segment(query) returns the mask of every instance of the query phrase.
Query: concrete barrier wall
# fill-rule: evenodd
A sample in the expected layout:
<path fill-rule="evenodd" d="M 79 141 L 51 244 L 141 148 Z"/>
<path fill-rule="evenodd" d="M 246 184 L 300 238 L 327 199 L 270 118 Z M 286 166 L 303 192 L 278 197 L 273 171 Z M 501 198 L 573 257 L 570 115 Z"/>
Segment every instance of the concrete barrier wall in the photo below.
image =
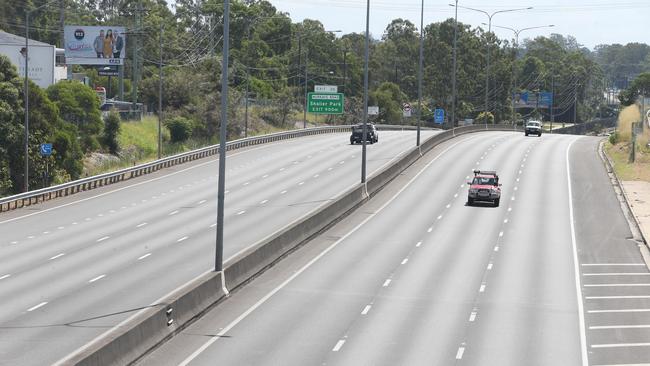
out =
<path fill-rule="evenodd" d="M 149 350 L 173 335 L 224 297 L 221 274 L 216 272 L 208 272 L 175 291 L 159 303 L 141 311 L 71 355 L 60 361 L 56 365 L 81 365 L 88 366 L 111 365 L 128 365 L 135 361 Z M 368 179 L 366 187 L 360 184 L 341 194 L 330 202 L 267 238 L 253 245 L 227 262 L 224 270 L 226 287 L 231 290 L 241 285 L 278 260 L 288 252 L 304 243 L 338 221 L 348 213 L 369 198 L 365 193 L 374 194 L 421 157 L 419 148 L 414 147 L 393 163 Z M 434 135 L 422 143 L 421 148 L 427 151 L 445 141 L 464 134 L 487 130 L 482 126 L 468 126 Z M 489 126 L 488 130 L 505 131 L 512 131 L 512 126 L 503 126 Z"/>

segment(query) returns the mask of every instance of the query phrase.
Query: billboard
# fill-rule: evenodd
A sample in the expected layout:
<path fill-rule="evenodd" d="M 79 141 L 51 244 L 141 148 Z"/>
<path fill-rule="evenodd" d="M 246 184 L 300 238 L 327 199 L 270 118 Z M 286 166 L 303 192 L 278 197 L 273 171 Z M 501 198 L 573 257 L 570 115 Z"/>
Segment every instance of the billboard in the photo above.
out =
<path fill-rule="evenodd" d="M 46 88 L 54 83 L 55 53 L 55 47 L 50 45 L 33 45 L 29 44 L 29 50 L 28 77 L 41 88 Z M 0 44 L 0 54 L 7 56 L 12 64 L 17 67 L 19 76 L 23 78 L 25 71 L 25 46 L 17 44 Z"/>
<path fill-rule="evenodd" d="M 523 92 L 521 93 L 517 93 L 514 95 L 515 105 L 516 108 L 548 108 L 552 105 L 553 96 L 551 92 Z"/>
<path fill-rule="evenodd" d="M 66 64 L 97 65 L 123 65 L 126 51 L 126 28 L 118 26 L 65 26 L 64 31 Z"/>

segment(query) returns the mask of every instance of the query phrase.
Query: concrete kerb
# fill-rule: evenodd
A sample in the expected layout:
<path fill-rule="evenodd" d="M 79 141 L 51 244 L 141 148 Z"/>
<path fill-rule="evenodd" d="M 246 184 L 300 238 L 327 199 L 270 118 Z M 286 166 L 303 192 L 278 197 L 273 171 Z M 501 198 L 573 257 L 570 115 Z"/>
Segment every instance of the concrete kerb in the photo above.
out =
<path fill-rule="evenodd" d="M 225 295 L 222 289 L 221 272 L 208 272 L 176 290 L 154 305 L 137 313 L 108 332 L 100 336 L 55 365 L 128 365 L 136 361 L 159 344 L 174 335 L 217 304 Z M 365 193 L 366 185 L 358 184 L 319 209 L 264 240 L 259 242 L 230 260 L 224 268 L 226 287 L 230 290 L 235 289 L 261 273 L 291 251 L 305 243 L 338 221 L 369 198 Z M 368 193 L 371 197 L 408 167 L 420 158 L 419 147 L 414 147 L 398 160 L 371 177 L 367 183 Z M 437 145 L 454 137 L 473 132 L 486 131 L 482 128 L 464 127 L 432 136 L 421 145 L 425 153 Z M 496 131 L 512 131 L 511 127 L 497 126 L 489 128 Z"/>
<path fill-rule="evenodd" d="M 646 258 L 648 247 L 648 238 L 645 237 L 641 229 L 641 225 L 633 211 L 630 202 L 630 200 L 618 176 L 615 171 L 613 162 L 604 149 L 605 140 L 603 139 L 599 144 L 599 154 L 605 165 L 608 172 L 611 174 L 615 188 L 616 192 L 622 197 L 622 208 L 630 226 L 633 236 L 637 240 L 641 241 L 646 249 L 646 250 L 643 254 L 649 269 L 650 269 L 650 261 Z"/>

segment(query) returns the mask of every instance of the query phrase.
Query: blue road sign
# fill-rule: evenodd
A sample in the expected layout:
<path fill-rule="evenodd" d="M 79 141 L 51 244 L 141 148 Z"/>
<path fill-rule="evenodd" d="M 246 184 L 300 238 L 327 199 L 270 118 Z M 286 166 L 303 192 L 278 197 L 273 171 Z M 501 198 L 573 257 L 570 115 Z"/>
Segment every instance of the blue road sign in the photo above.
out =
<path fill-rule="evenodd" d="M 43 156 L 50 156 L 52 153 L 52 144 L 50 143 L 45 143 L 40 145 L 40 154 Z"/>
<path fill-rule="evenodd" d="M 438 124 L 440 124 L 444 123 L 445 116 L 445 112 L 444 109 L 438 108 L 434 110 L 434 122 Z"/>

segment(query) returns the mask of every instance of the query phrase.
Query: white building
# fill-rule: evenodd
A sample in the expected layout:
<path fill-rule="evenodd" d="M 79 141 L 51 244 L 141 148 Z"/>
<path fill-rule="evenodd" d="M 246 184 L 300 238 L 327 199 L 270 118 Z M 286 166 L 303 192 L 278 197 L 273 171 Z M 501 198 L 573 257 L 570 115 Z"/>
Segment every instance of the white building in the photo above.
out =
<path fill-rule="evenodd" d="M 67 67 L 63 64 L 57 62 L 57 49 L 53 45 L 29 39 L 29 69 L 28 76 L 34 83 L 43 88 L 45 88 L 58 81 L 67 77 Z M 0 54 L 7 56 L 10 60 L 17 68 L 20 76 L 24 76 L 25 70 L 25 38 L 12 34 L 0 31 Z"/>

